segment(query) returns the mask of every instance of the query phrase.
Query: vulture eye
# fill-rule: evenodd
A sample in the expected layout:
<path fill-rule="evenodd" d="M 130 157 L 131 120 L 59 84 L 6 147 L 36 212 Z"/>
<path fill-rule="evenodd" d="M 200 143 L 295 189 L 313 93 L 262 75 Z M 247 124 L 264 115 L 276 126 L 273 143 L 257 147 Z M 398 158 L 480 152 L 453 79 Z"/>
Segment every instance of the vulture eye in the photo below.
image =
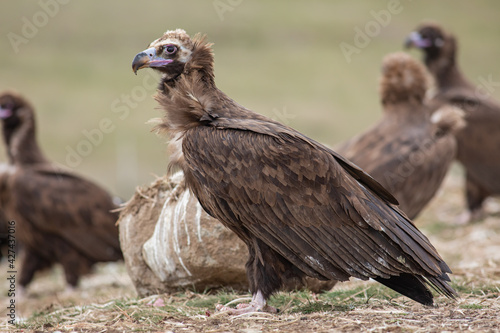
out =
<path fill-rule="evenodd" d="M 444 43 L 443 39 L 438 37 L 434 42 L 434 45 L 437 47 L 441 47 L 445 44 Z"/>
<path fill-rule="evenodd" d="M 177 51 L 177 47 L 173 45 L 167 45 L 165 48 L 165 52 L 168 54 L 172 54 L 176 52 Z"/>

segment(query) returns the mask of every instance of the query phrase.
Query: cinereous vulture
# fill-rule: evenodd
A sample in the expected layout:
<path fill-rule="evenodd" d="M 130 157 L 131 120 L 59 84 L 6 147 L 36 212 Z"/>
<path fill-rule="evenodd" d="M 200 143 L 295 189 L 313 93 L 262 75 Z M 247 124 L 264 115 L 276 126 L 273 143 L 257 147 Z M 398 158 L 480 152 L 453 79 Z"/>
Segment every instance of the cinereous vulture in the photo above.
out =
<path fill-rule="evenodd" d="M 369 175 L 335 152 L 291 128 L 245 108 L 234 101 L 216 87 L 213 68 L 214 58 L 211 46 L 204 38 L 198 35 L 191 39 L 184 30 L 169 31 L 151 43 L 149 47 L 135 56 L 132 66 L 134 72 L 142 68 L 151 67 L 163 74 L 157 99 L 166 116 L 158 130 L 164 130 L 170 135 L 171 166 L 181 167 L 185 175 L 186 182 L 206 211 L 238 235 L 248 246 L 247 274 L 253 298 L 250 304 L 240 304 L 237 309 L 227 309 L 234 314 L 258 310 L 276 312 L 274 308 L 267 305 L 267 300 L 288 278 L 309 276 L 320 279 L 346 281 L 352 276 L 365 280 L 371 278 L 423 304 L 433 304 L 433 296 L 426 284 L 453 298 L 456 292 L 448 285 L 450 269 L 427 239 L 401 211 L 393 205 L 397 203 L 393 196 Z"/>
<path fill-rule="evenodd" d="M 461 223 L 480 219 L 483 215 L 482 209 L 484 200 L 488 197 L 500 195 L 500 104 L 491 97 L 491 87 L 480 84 L 476 86 L 467 80 L 459 68 L 457 61 L 457 39 L 437 24 L 423 24 L 410 34 L 406 42 L 406 47 L 416 47 L 423 51 L 425 64 L 434 77 L 437 87 L 437 92 L 432 101 L 436 108 L 444 104 L 452 104 L 462 108 L 465 112 L 466 127 L 456 133 L 458 146 L 457 159 L 464 166 L 466 174 L 466 198 L 468 211 L 461 217 Z"/>
<path fill-rule="evenodd" d="M 88 272 L 93 264 L 97 262 L 115 261 L 122 258 L 116 224 L 118 214 L 111 211 L 117 208 L 112 198 L 105 190 L 91 182 L 59 167 L 48 161 L 37 144 L 35 133 L 35 116 L 33 107 L 25 98 L 14 92 L 5 92 L 0 94 L 0 115 L 4 141 L 8 155 L 8 167 L 0 173 L 0 205 L 3 209 L 7 219 L 16 221 L 16 238 L 23 245 L 24 258 L 21 262 L 18 283 L 21 287 L 27 287 L 36 272 L 57 263 L 62 265 L 67 283 L 72 287 L 76 286 L 81 275 Z"/>
<path fill-rule="evenodd" d="M 380 85 L 380 97 L 384 115 L 374 126 L 337 147 L 336 151 L 368 173 L 393 194 L 399 202 L 401 209 L 413 220 L 433 197 L 439 188 L 456 154 L 456 141 L 453 134 L 464 126 L 463 111 L 455 107 L 446 105 L 432 115 L 432 109 L 425 104 L 424 99 L 427 89 L 426 70 L 421 64 L 405 53 L 397 52 L 386 56 L 383 61 Z"/>

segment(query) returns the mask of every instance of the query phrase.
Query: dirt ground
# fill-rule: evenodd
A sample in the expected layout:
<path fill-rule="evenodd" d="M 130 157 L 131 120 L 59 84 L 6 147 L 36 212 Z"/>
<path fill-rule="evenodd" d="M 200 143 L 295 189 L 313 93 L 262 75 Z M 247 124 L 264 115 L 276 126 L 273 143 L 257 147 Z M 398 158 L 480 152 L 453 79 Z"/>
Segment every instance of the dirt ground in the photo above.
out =
<path fill-rule="evenodd" d="M 288 293 L 282 296 L 286 303 L 280 314 L 257 313 L 246 316 L 232 317 L 214 310 L 213 303 L 244 296 L 236 294 L 219 294 L 183 292 L 172 295 L 159 295 L 138 299 L 122 263 L 99 265 L 93 274 L 83 278 L 77 290 L 66 290 L 62 270 L 58 268 L 37 275 L 24 298 L 16 303 L 17 327 L 7 326 L 7 309 L 9 300 L 2 288 L 0 303 L 0 330 L 22 332 L 40 331 L 81 332 L 157 332 L 270 332 L 275 331 L 306 332 L 451 332 L 455 331 L 500 332 L 500 200 L 492 199 L 487 202 L 488 215 L 483 221 L 460 227 L 455 222 L 463 207 L 461 176 L 456 168 L 447 178 L 444 186 L 432 203 L 415 222 L 425 232 L 453 270 L 452 280 L 461 297 L 456 302 L 440 297 L 436 297 L 436 307 L 425 307 L 395 294 L 368 294 L 375 288 L 380 288 L 373 282 L 352 281 L 336 285 L 331 292 L 344 295 L 330 300 L 319 295 Z M 7 267 L 5 260 L 0 267 L 2 285 L 7 287 L 6 276 Z"/>

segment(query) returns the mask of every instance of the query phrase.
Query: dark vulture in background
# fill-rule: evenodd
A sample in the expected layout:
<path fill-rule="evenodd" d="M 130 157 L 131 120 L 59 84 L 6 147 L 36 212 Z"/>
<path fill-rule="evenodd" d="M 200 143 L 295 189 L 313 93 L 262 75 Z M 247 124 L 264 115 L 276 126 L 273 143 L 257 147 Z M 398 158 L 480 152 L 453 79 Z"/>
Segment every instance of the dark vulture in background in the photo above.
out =
<path fill-rule="evenodd" d="M 134 58 L 132 66 L 134 71 L 150 66 L 163 74 L 157 99 L 166 115 L 160 128 L 170 134 L 171 166 L 178 166 L 184 171 L 186 182 L 206 211 L 238 235 L 247 244 L 249 251 L 247 273 L 253 298 L 251 303 L 229 311 L 235 314 L 257 310 L 276 311 L 265 302 L 288 278 L 301 278 L 307 275 L 318 279 L 347 281 L 351 276 L 365 280 L 371 278 L 423 304 L 433 305 L 433 296 L 426 284 L 450 297 L 455 297 L 455 291 L 448 285 L 450 269 L 427 239 L 401 211 L 392 205 L 398 203 L 391 194 L 367 174 L 340 155 L 291 128 L 242 107 L 217 88 L 214 81 L 212 46 L 199 36 L 192 39 L 181 29 L 167 32 Z"/>
<path fill-rule="evenodd" d="M 365 132 L 353 138 L 336 148 L 336 151 L 363 169 L 393 194 L 400 203 L 400 207 L 411 219 L 415 218 L 433 197 L 441 184 L 455 156 L 456 150 L 456 143 L 453 133 L 464 126 L 462 111 L 451 106 L 444 106 L 431 117 L 431 109 L 424 104 L 424 99 L 427 89 L 426 70 L 421 64 L 405 53 L 395 53 L 384 57 L 380 85 L 380 94 L 384 115 L 380 121 Z"/>
<path fill-rule="evenodd" d="M 0 207 L 0 263 L 5 256 L 8 260 L 8 221 L 2 209 Z M 1 164 L 0 166 L 0 170 L 2 168 Z"/>
<path fill-rule="evenodd" d="M 426 24 L 419 27 L 416 31 L 411 33 L 406 42 L 407 47 L 417 47 L 423 51 L 425 64 L 435 79 L 438 91 L 432 101 L 435 106 L 446 104 L 456 105 L 464 110 L 467 126 L 456 134 L 458 146 L 457 159 L 465 166 L 466 178 L 466 197 L 468 210 L 462 218 L 463 222 L 479 219 L 482 215 L 482 203 L 488 196 L 500 195 L 500 104 L 489 96 L 489 87 L 475 86 L 466 79 L 458 67 L 456 58 L 457 48 L 457 42 L 454 36 L 446 32 L 438 24 Z"/>
<path fill-rule="evenodd" d="M 94 263 L 104 261 L 115 261 L 122 258 L 116 224 L 117 214 L 110 211 L 117 207 L 108 193 L 94 184 L 74 174 L 56 167 L 44 157 L 36 141 L 35 134 L 35 117 L 33 107 L 22 97 L 15 93 L 7 92 L 0 95 L 0 118 L 2 122 L 3 136 L 8 154 L 9 166 L 0 175 L 0 205 L 3 209 L 7 218 L 16 221 L 16 239 L 22 243 L 24 253 L 18 282 L 21 287 L 27 286 L 37 271 L 57 263 L 62 264 L 68 284 L 73 287 L 77 285 L 80 276 L 88 271 Z"/>

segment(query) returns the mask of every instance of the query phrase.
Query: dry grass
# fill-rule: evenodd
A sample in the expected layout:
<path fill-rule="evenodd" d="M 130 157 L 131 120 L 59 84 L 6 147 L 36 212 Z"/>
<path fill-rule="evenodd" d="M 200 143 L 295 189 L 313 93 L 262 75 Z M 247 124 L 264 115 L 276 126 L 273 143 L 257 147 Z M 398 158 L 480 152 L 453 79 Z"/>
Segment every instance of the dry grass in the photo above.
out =
<path fill-rule="evenodd" d="M 371 331 L 398 331 L 425 332 L 466 330 L 483 331 L 495 330 L 498 326 L 499 296 L 500 290 L 491 286 L 489 280 L 479 283 L 460 279 L 454 286 L 461 291 L 462 299 L 455 303 L 439 298 L 436 308 L 423 307 L 372 283 L 354 284 L 335 291 L 319 295 L 304 293 L 280 293 L 271 300 L 272 305 L 283 305 L 281 314 L 254 313 L 243 316 L 232 317 L 222 313 L 212 313 L 215 303 L 240 296 L 227 293 L 215 295 L 189 293 L 155 296 L 142 299 L 118 299 L 103 303 L 73 306 L 35 314 L 24 323 L 18 326 L 18 330 L 28 329 L 50 331 L 83 331 L 87 332 L 144 331 L 192 331 L 221 332 L 239 330 L 266 331 L 277 330 L 317 332 L 334 330 L 344 332 L 364 330 Z M 161 306 L 152 305 L 159 302 Z"/>
<path fill-rule="evenodd" d="M 422 306 L 374 282 L 353 281 L 337 285 L 332 291 L 320 294 L 305 292 L 279 293 L 270 300 L 271 305 L 281 308 L 280 314 L 257 313 L 235 317 L 214 311 L 216 303 L 224 304 L 234 299 L 250 296 L 237 294 L 230 291 L 208 291 L 204 293 L 185 291 L 167 295 L 158 295 L 138 300 L 122 265 L 103 265 L 98 267 L 96 273 L 83 279 L 79 289 L 72 292 L 64 290 L 62 272 L 58 269 L 40 275 L 29 289 L 28 297 L 19 304 L 18 315 L 23 316 L 16 328 L 6 326 L 5 321 L 0 325 L 0 329 L 17 331 L 106 332 L 169 332 L 225 332 L 234 331 L 257 332 L 281 331 L 324 332 L 355 332 L 360 331 L 389 332 L 434 332 L 466 330 L 492 332 L 498 332 L 500 324 L 500 222 L 498 201 L 492 200 L 487 204 L 490 214 L 484 221 L 460 228 L 453 223 L 463 204 L 459 170 L 454 170 L 447 180 L 443 190 L 419 219 L 417 223 L 429 236 L 455 272 L 451 279 L 461 298 L 455 302 L 437 296 L 435 308 Z M 7 299 L 3 298 L 0 304 L 6 304 Z"/>

